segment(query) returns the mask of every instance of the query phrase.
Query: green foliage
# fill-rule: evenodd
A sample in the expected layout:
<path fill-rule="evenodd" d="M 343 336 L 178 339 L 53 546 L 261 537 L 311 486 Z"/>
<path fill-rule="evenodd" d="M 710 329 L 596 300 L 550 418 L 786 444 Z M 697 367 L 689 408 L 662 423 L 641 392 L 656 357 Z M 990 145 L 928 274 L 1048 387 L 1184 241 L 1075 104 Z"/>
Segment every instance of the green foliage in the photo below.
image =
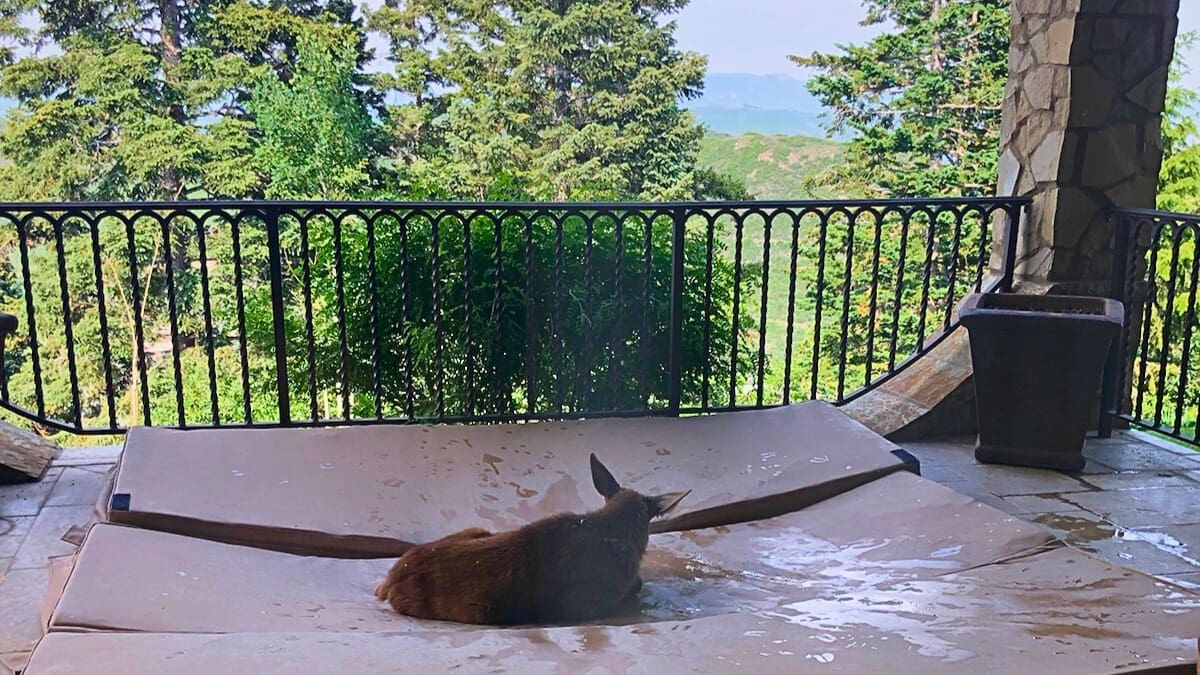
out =
<path fill-rule="evenodd" d="M 931 213 L 915 209 L 905 218 L 895 211 L 877 216 L 865 210 L 852 222 L 845 216 L 834 216 L 824 228 L 808 228 L 801 244 L 802 254 L 816 258 L 823 253 L 826 260 L 823 270 L 810 265 L 799 268 L 803 307 L 814 315 L 820 311 L 822 323 L 817 392 L 824 398 L 837 398 L 866 384 L 947 327 L 955 304 L 975 289 L 985 263 L 991 239 L 985 236 L 991 219 L 979 211 L 957 209 Z"/>
<path fill-rule="evenodd" d="M 1008 0 L 866 0 L 867 15 L 863 25 L 894 24 L 895 28 L 859 46 L 846 46 L 840 53 L 790 57 L 799 65 L 817 69 L 808 87 L 831 112 L 832 132 L 858 132 L 846 147 L 846 161 L 818 179 L 817 183 L 868 196 L 890 197 L 991 194 L 996 179 L 1001 101 L 1006 80 L 1010 14 Z"/>
<path fill-rule="evenodd" d="M 265 192 L 268 198 L 294 198 L 349 199 L 363 194 L 370 180 L 368 162 L 380 145 L 379 133 L 362 98 L 353 86 L 357 54 L 341 45 L 327 46 L 306 35 L 298 44 L 296 70 L 285 84 L 274 71 L 266 71 L 254 92 L 249 105 L 262 137 L 255 156 L 270 180 Z"/>
<path fill-rule="evenodd" d="M 49 0 L 39 3 L 13 2 L 0 7 L 0 31 L 24 46 L 50 43 L 58 48 L 3 62 L 0 91 L 18 100 L 0 134 L 0 153 L 9 161 L 0 171 L 0 198 L 12 200 L 172 200 L 191 196 L 260 197 L 271 176 L 264 176 L 255 160 L 261 134 L 247 105 L 260 81 L 292 79 L 299 42 L 362 46 L 365 36 L 351 18 L 352 5 L 342 1 L 263 2 L 242 0 L 76 2 L 72 0 Z M 159 422 L 174 418 L 175 371 L 170 344 L 178 345 L 186 407 L 208 400 L 208 377 L 195 377 L 192 366 L 205 360 L 194 346 L 209 339 L 222 360 L 237 339 L 227 295 L 214 295 L 215 329 L 209 336 L 201 319 L 201 265 L 219 262 L 230 268 L 228 229 L 212 228 L 205 264 L 198 254 L 200 232 L 192 222 L 180 218 L 165 227 L 146 217 L 129 225 L 112 218 L 96 223 L 97 250 L 94 257 L 88 223 L 72 219 L 63 223 L 62 268 L 51 222 L 32 220 L 28 226 L 32 297 L 25 298 L 18 282 L 21 266 L 11 223 L 0 246 L 5 261 L 0 306 L 22 317 L 28 301 L 35 310 L 46 413 L 70 421 L 77 414 L 67 364 L 68 349 L 60 284 L 66 278 L 76 358 L 80 417 L 134 424 L 144 421 L 147 408 Z M 36 399 L 28 334 L 10 341 L 10 359 L 20 364 L 11 385 L 14 398 L 32 403 Z M 146 349 L 148 398 L 142 396 L 142 376 L 134 366 L 140 349 Z M 168 264 L 179 322 L 173 328 L 168 320 Z M 102 370 L 106 348 L 112 362 L 110 384 Z M 213 289 L 228 289 L 231 283 L 214 273 Z M 100 312 L 97 282 L 103 282 L 105 311 Z M 137 345 L 134 326 L 144 326 L 144 339 Z"/>
<path fill-rule="evenodd" d="M 1162 126 L 1163 161 L 1159 176 L 1158 209 L 1189 213 L 1200 213 L 1200 129 L 1197 125 L 1196 117 L 1200 112 L 1200 93 L 1182 86 L 1180 82 L 1185 75 L 1190 72 L 1190 67 L 1181 57 L 1198 39 L 1197 33 L 1191 32 L 1179 36 L 1176 41 L 1176 55 L 1171 65 Z"/>
<path fill-rule="evenodd" d="M 0 154 L 12 162 L 0 172 L 0 195 L 10 199 L 126 200 L 177 199 L 199 191 L 211 196 L 255 196 L 257 173 L 247 156 L 253 152 L 254 117 L 244 108 L 252 90 L 268 71 L 288 76 L 300 35 L 313 35 L 333 44 L 362 44 L 363 33 L 350 19 L 352 6 L 344 2 L 228 0 L 199 0 L 195 2 L 77 2 L 73 0 L 49 0 L 39 3 L 10 3 L 0 9 L 0 24 L 11 38 L 28 45 L 50 41 L 62 49 L 60 54 L 26 56 L 2 68 L 0 92 L 18 100 L 0 137 Z"/>
<path fill-rule="evenodd" d="M 580 216 L 563 217 L 561 229 L 547 216 L 524 217 L 480 215 L 465 221 L 461 214 L 401 212 L 373 217 L 371 233 L 361 218 L 311 218 L 302 234 L 299 222 L 288 222 L 283 236 L 288 258 L 309 260 L 307 282 L 304 265 L 292 265 L 287 310 L 292 395 L 301 414 L 338 415 L 345 404 L 357 416 L 374 416 L 376 377 L 385 416 L 508 414 L 525 410 L 625 410 L 664 404 L 668 391 L 671 242 L 670 221 L 635 214 L 620 221 L 610 216 L 596 216 L 589 226 Z M 717 260 L 712 278 L 717 300 L 711 316 L 710 350 L 705 352 L 700 322 L 687 328 L 684 346 L 684 395 L 698 401 L 703 369 L 719 370 L 730 352 L 731 316 L 728 307 L 733 272 L 731 264 Z M 685 314 L 702 315 L 705 241 L 695 229 L 687 241 Z M 309 369 L 306 291 L 312 289 L 313 369 Z M 269 320 L 267 295 L 257 295 L 252 315 Z M 710 393 L 726 397 L 724 385 L 715 382 Z M 269 338 L 269 324 L 250 328 Z M 649 261 L 645 249 L 647 226 L 651 231 Z M 373 241 L 375 271 L 370 273 Z M 347 360 L 341 358 L 344 338 Z"/>
<path fill-rule="evenodd" d="M 863 44 L 842 47 L 840 53 L 790 57 L 799 65 L 816 69 L 808 88 L 831 110 L 831 132 L 857 132 L 845 146 L 844 159 L 808 182 L 853 197 L 972 196 L 992 194 L 996 182 L 1001 101 L 1007 73 L 1010 14 L 1008 0 L 867 0 L 865 25 L 894 24 L 895 28 Z M 817 381 L 819 394 L 837 396 L 839 378 L 844 374 L 846 391 L 853 390 L 914 350 L 944 327 L 949 307 L 973 288 L 990 241 L 985 213 L 914 214 L 906 229 L 896 213 L 881 218 L 866 212 L 851 227 L 847 217 L 833 220 L 825 229 L 808 229 L 802 239 L 801 256 L 816 261 L 824 252 L 827 262 L 822 274 L 811 266 L 800 267 L 804 303 L 823 320 Z"/>
<path fill-rule="evenodd" d="M 398 70 L 382 82 L 410 101 L 391 109 L 389 118 L 397 141 L 397 159 L 411 168 L 416 185 L 437 186 L 437 193 L 482 199 L 497 193 L 497 185 L 514 184 L 535 199 L 678 199 L 692 196 L 697 182 L 692 172 L 701 129 L 677 101 L 697 94 L 702 84 L 705 58 L 675 49 L 672 24 L 663 20 L 684 4 L 681 0 L 567 0 L 555 3 L 526 0 L 480 3 L 457 0 L 425 0 L 382 9 L 372 17 L 372 25 L 388 36 Z"/>
<path fill-rule="evenodd" d="M 762 135 L 751 133 L 736 136 L 708 133 L 702 138 L 698 158 L 698 165 L 711 170 L 720 176 L 734 176 L 744 182 L 748 193 L 759 199 L 833 198 L 846 196 L 835 186 L 810 190 L 812 178 L 840 164 L 843 160 L 841 144 L 826 140 L 802 136 Z"/>

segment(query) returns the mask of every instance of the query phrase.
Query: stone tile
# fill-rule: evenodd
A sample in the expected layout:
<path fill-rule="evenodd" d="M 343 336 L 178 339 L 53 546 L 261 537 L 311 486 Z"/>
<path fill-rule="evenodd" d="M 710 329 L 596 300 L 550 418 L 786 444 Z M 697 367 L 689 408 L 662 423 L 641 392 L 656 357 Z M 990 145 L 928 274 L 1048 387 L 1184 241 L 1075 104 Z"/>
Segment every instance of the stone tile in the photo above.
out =
<path fill-rule="evenodd" d="M 53 466 L 75 466 L 104 464 L 111 465 L 118 461 L 123 447 L 122 445 L 107 445 L 103 446 L 69 447 L 64 447 L 59 456 L 54 462 Z"/>
<path fill-rule="evenodd" d="M 1120 437 L 1135 442 L 1139 442 L 1171 452 L 1195 459 L 1200 459 L 1200 449 L 1194 446 L 1159 437 L 1147 432 L 1136 430 L 1132 430 L 1114 434 L 1114 438 Z"/>
<path fill-rule="evenodd" d="M 1111 443 L 1089 443 L 1084 450 L 1085 457 L 1122 471 L 1135 470 L 1139 471 L 1156 470 L 1193 470 L 1200 469 L 1200 460 L 1188 455 L 1183 455 L 1141 442 Z"/>
<path fill-rule="evenodd" d="M 1065 494 L 1063 498 L 1124 527 L 1139 528 L 1200 523 L 1200 486 L 1186 487 L 1170 487 L 1112 491 L 1099 491 Z"/>
<path fill-rule="evenodd" d="M 74 551 L 75 547 L 61 539 L 74 525 L 86 526 L 94 520 L 93 506 L 57 506 L 44 508 L 34 522 L 30 531 L 18 552 L 13 565 L 13 569 L 42 568 L 47 566 L 49 557 L 68 554 Z"/>
<path fill-rule="evenodd" d="M 952 481 L 943 483 L 946 486 L 960 493 L 971 497 L 975 500 L 1011 514 L 1017 515 L 1011 505 L 1006 503 L 1001 498 L 990 492 L 981 485 L 971 481 Z"/>
<path fill-rule="evenodd" d="M 1049 493 L 1038 495 L 1015 495 L 1004 497 L 1003 501 L 1011 505 L 1010 509 L 1034 515 L 1060 513 L 1079 510 L 1078 506 L 1062 499 L 1055 493 Z"/>
<path fill-rule="evenodd" d="M 38 569 L 10 570 L 0 581 L 0 653 L 31 651 L 43 634 L 39 613 L 48 585 L 48 571 L 45 567 Z"/>
<path fill-rule="evenodd" d="M 922 465 L 939 466 L 951 466 L 965 464 L 975 464 L 973 439 L 966 439 L 959 441 L 921 441 L 907 442 L 902 445 L 904 449 L 920 459 Z"/>
<path fill-rule="evenodd" d="M 1114 428 L 1111 437 L 1105 438 L 1090 432 L 1086 440 L 1087 445 L 1118 445 L 1122 444 L 1142 442 L 1142 439 L 1135 435 L 1138 432 L 1133 432 L 1127 429 L 1120 429 Z"/>
<path fill-rule="evenodd" d="M 954 470 L 962 475 L 966 480 L 980 484 L 991 493 L 1001 496 L 1072 492 L 1090 490 L 1091 487 L 1068 475 L 1056 471 L 1000 465 L 975 464 L 955 466 Z"/>
<path fill-rule="evenodd" d="M 104 485 L 104 476 L 96 472 L 76 467 L 69 467 L 64 469 L 46 502 L 46 506 L 89 505 L 94 505 L 97 501 Z"/>
<path fill-rule="evenodd" d="M 1108 540 L 1115 536 L 1118 527 L 1092 512 L 1079 510 L 1042 514 L 1031 520 L 1059 538 L 1071 544 L 1084 547 L 1089 547 L 1096 542 Z"/>
<path fill-rule="evenodd" d="M 1076 473 L 1070 474 L 1075 476 L 1096 475 L 1111 474 L 1118 473 L 1118 470 L 1093 459 L 1085 458 L 1085 465 L 1083 469 Z"/>
<path fill-rule="evenodd" d="M 23 516 L 21 517 L 12 517 L 0 518 L 0 557 L 11 557 L 15 555 L 26 537 L 35 519 L 33 516 Z"/>
<path fill-rule="evenodd" d="M 1086 547 L 1114 563 L 1153 575 L 1166 575 L 1196 571 L 1200 571 L 1200 566 L 1195 565 L 1193 560 L 1177 554 L 1172 548 L 1160 546 L 1145 540 L 1128 538 L 1132 533 L 1128 531 L 1119 531 L 1113 538 L 1094 542 Z"/>
<path fill-rule="evenodd" d="M 966 480 L 963 475 L 954 470 L 952 466 L 932 464 L 927 464 L 922 460 L 920 471 L 920 475 L 924 478 L 940 483 L 961 482 Z"/>
<path fill-rule="evenodd" d="M 1164 487 L 1181 487 L 1194 486 L 1195 483 L 1179 473 L 1162 470 L 1156 471 L 1127 471 L 1109 474 L 1096 474 L 1080 476 L 1080 480 L 1102 490 L 1118 490 L 1141 489 Z"/>
<path fill-rule="evenodd" d="M 54 486 L 62 468 L 50 467 L 43 478 L 37 482 L 8 485 L 0 485 L 0 517 L 11 516 L 32 516 L 36 515 Z"/>
<path fill-rule="evenodd" d="M 1158 545 L 1177 551 L 1179 555 L 1183 555 L 1196 561 L 1197 568 L 1193 571 L 1200 573 L 1200 523 L 1191 525 L 1180 525 L 1161 528 L 1164 538 L 1150 537 L 1149 539 Z"/>
<path fill-rule="evenodd" d="M 115 464 L 116 463 L 110 463 L 106 464 L 95 464 L 81 465 L 75 468 L 107 476 Z"/>

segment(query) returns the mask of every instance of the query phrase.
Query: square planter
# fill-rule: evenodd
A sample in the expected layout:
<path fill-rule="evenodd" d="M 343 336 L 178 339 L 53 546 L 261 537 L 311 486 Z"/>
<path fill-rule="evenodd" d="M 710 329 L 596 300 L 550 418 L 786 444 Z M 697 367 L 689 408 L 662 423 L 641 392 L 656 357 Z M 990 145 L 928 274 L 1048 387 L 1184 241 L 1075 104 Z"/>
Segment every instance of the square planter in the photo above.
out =
<path fill-rule="evenodd" d="M 975 294 L 967 297 L 959 311 L 960 323 L 968 330 L 974 374 L 979 433 L 974 457 L 981 462 L 1078 471 L 1084 467 L 1083 446 L 1093 412 L 1099 404 L 1099 393 L 1107 352 L 1124 324 L 1123 304 L 1106 298 L 1001 294 Z"/>

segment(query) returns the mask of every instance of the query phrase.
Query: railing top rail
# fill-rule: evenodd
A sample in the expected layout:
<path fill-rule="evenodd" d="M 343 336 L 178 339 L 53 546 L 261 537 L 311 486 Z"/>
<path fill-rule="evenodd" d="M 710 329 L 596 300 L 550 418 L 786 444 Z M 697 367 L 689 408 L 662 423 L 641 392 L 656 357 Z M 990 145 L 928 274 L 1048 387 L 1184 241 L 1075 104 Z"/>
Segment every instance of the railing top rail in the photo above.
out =
<path fill-rule="evenodd" d="M 455 209 L 516 211 L 521 210 L 573 210 L 584 211 L 634 209 L 663 211 L 673 209 L 711 210 L 737 208 L 815 208 L 907 206 L 1026 206 L 1032 201 L 1027 197 L 945 197 L 939 198 L 799 200 L 689 201 L 659 202 L 646 201 L 618 202 L 480 202 L 458 201 L 412 201 L 260 200 L 196 200 L 174 201 L 84 202 L 0 202 L 0 211 L 107 211 L 221 209 L 262 210 L 266 211 L 313 208 L 400 209 Z"/>
<path fill-rule="evenodd" d="M 1167 219 L 1188 222 L 1200 223 L 1200 214 L 1193 214 L 1144 208 L 1120 207 L 1114 207 L 1109 210 L 1109 214 L 1116 215 L 1137 216 L 1149 218 Z"/>

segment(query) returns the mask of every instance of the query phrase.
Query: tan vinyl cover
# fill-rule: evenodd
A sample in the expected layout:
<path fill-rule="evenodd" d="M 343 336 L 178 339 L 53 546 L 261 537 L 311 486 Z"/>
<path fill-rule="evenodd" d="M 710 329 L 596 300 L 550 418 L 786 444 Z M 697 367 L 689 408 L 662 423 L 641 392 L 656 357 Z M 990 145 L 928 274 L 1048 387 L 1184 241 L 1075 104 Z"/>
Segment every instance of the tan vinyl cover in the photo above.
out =
<path fill-rule="evenodd" d="M 561 511 L 587 511 L 602 504 L 591 484 L 586 456 L 592 451 L 628 486 L 646 493 L 692 489 L 675 517 L 657 524 L 659 530 L 705 527 L 776 516 L 819 501 L 902 468 L 903 464 L 892 452 L 897 448 L 825 402 L 811 402 L 774 409 L 685 418 L 644 418 L 475 426 L 380 426 L 328 429 L 250 430 L 174 430 L 137 427 L 129 432 L 112 491 L 121 500 L 128 494 L 129 510 L 106 510 L 110 522 L 297 553 L 358 557 L 398 555 L 411 545 L 477 525 L 503 531 Z"/>
<path fill-rule="evenodd" d="M 638 625 L 382 633 L 96 634 L 51 633 L 37 647 L 26 675 L 253 673 L 257 675 L 434 672 L 545 674 L 603 672 L 656 675 L 687 672 L 875 673 L 931 675 L 967 673 L 1041 673 L 1095 675 L 1133 672 L 1186 675 L 1196 672 L 1196 636 L 1200 629 L 1197 597 L 1070 548 L 1062 547 L 956 573 L 840 590 L 832 588 L 806 600 L 782 603 L 775 611 L 754 611 Z"/>
<path fill-rule="evenodd" d="M 1053 540 L 1033 525 L 1018 520 L 935 483 L 902 471 L 796 513 L 764 521 L 653 536 L 644 566 L 643 612 L 624 621 L 648 622 L 749 611 L 780 612 L 782 602 L 811 597 L 827 588 L 836 591 L 938 576 L 983 565 L 1048 545 Z M 414 621 L 399 617 L 373 598 L 372 591 L 394 561 L 308 557 L 101 523 L 91 530 L 51 622 L 51 630 L 106 630 L 160 632 L 226 632 L 463 630 L 462 626 Z"/>

